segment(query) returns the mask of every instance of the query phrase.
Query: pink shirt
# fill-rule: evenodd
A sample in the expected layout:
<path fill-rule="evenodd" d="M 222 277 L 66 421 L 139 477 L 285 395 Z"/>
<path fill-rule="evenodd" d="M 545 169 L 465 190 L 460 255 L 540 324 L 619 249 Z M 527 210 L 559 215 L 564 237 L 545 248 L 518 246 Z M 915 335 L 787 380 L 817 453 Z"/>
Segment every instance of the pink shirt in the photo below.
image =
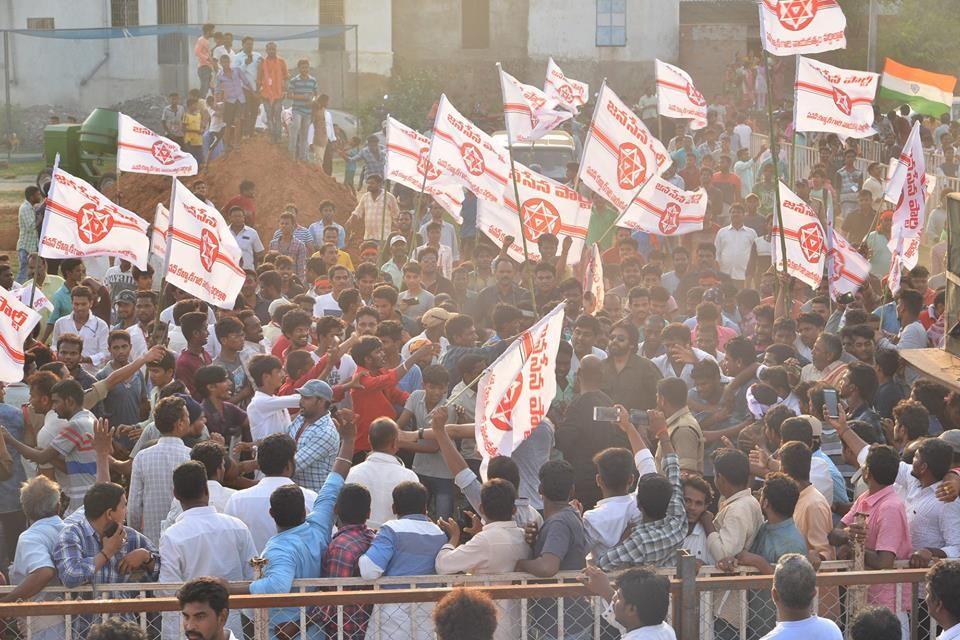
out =
<path fill-rule="evenodd" d="M 896 493 L 893 484 L 873 494 L 863 493 L 854 502 L 848 513 L 841 520 L 846 525 L 853 523 L 857 512 L 867 513 L 867 527 L 866 548 L 879 552 L 884 551 L 893 552 L 897 560 L 908 560 L 912 551 L 909 525 L 903 500 Z M 888 608 L 895 611 L 896 599 L 896 584 L 891 584 L 869 586 L 868 599 L 869 604 Z M 910 612 L 910 585 L 905 583 L 902 587 L 902 612 Z"/>
<path fill-rule="evenodd" d="M 717 343 L 717 349 L 724 352 L 726 343 L 731 339 L 738 335 L 734 329 L 724 326 L 716 326 L 718 338 Z M 691 338 L 694 345 L 696 342 L 698 328 L 695 327 L 691 333 Z"/>

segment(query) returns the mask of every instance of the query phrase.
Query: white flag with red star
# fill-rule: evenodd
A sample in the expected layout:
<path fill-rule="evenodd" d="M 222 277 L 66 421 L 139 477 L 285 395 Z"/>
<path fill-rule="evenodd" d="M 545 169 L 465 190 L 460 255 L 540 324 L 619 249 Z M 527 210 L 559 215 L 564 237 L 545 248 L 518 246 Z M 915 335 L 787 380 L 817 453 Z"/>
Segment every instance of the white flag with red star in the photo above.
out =
<path fill-rule="evenodd" d="M 137 215 L 113 203 L 86 181 L 71 175 L 57 166 L 53 173 L 39 243 L 39 256 L 46 258 L 58 259 L 112 256 L 124 259 L 144 270 L 149 256 L 148 223 Z"/>
<path fill-rule="evenodd" d="M 873 103 L 879 80 L 878 74 L 863 71 L 843 69 L 800 56 L 795 84 L 796 131 L 826 132 L 848 137 L 861 138 L 873 135 L 874 112 Z"/>
<path fill-rule="evenodd" d="M 556 100 L 560 106 L 570 111 L 576 116 L 580 107 L 585 105 L 589 99 L 589 87 L 587 83 L 568 78 L 550 57 L 548 63 L 544 87 L 544 92 L 547 97 Z"/>
<path fill-rule="evenodd" d="M 519 214 L 512 182 L 504 188 L 499 205 L 478 200 L 476 228 L 489 237 L 497 246 L 501 246 L 506 237 L 511 236 L 515 239 L 508 247 L 508 255 L 521 264 L 527 260 L 540 261 L 537 239 L 544 233 L 553 233 L 562 244 L 565 238 L 570 237 L 572 242 L 568 255 L 568 266 L 578 262 L 586 238 L 592 204 L 573 189 L 535 172 L 519 163 L 514 163 L 517 190 L 520 201 Z M 525 258 L 521 233 L 526 239 L 527 253 Z"/>
<path fill-rule="evenodd" d="M 461 211 L 464 198 L 463 188 L 450 182 L 445 182 L 445 175 L 428 161 L 430 146 L 430 139 L 388 115 L 386 134 L 385 179 L 394 181 L 418 192 L 423 188 L 424 193 L 432 196 L 458 223 L 462 224 Z"/>
<path fill-rule="evenodd" d="M 40 315 L 18 299 L 17 295 L 5 289 L 0 286 L 0 383 L 15 383 L 23 380 L 25 359 L 23 345 L 36 325 L 41 319 Z"/>
<path fill-rule="evenodd" d="M 159 135 L 121 112 L 118 122 L 117 155 L 117 167 L 119 171 L 174 176 L 192 176 L 198 172 L 197 162 L 193 155 L 182 150 L 178 144 L 169 139 Z"/>
<path fill-rule="evenodd" d="M 544 419 L 556 393 L 555 365 L 563 328 L 564 304 L 561 303 L 516 339 L 499 358 L 485 370 L 478 384 L 476 407 L 475 439 L 484 461 L 497 456 L 510 456 Z"/>
<path fill-rule="evenodd" d="M 169 261 L 166 278 L 169 283 L 212 305 L 231 310 L 245 280 L 245 273 L 241 266 L 241 251 L 232 232 L 220 213 L 214 208 L 201 201 L 177 180 L 175 185 L 170 215 L 169 240 Z"/>
<path fill-rule="evenodd" d="M 557 110 L 557 101 L 548 97 L 538 88 L 521 83 L 498 67 L 500 76 L 506 127 L 512 143 L 535 141 L 571 118 L 573 114 L 568 111 Z"/>
<path fill-rule="evenodd" d="M 634 114 L 605 83 L 601 88 L 590 129 L 584 144 L 579 172 L 579 180 L 611 203 L 620 214 L 625 210 L 640 188 L 655 175 L 660 174 L 673 163 L 663 144 L 652 135 L 639 117 Z"/>
<path fill-rule="evenodd" d="M 658 106 L 658 114 L 666 117 L 675 118 L 690 119 L 690 129 L 697 130 L 707 127 L 707 104 L 703 96 L 695 87 L 689 74 L 680 68 L 656 59 L 655 66 Z"/>
<path fill-rule="evenodd" d="M 661 236 L 677 236 L 702 230 L 706 214 L 707 194 L 703 188 L 693 191 L 684 191 L 659 176 L 655 176 L 641 191 L 616 225 Z"/>
<path fill-rule="evenodd" d="M 919 132 L 919 122 L 915 122 L 908 138 L 894 167 L 884 191 L 884 199 L 896 205 L 892 225 L 893 241 L 899 236 L 908 239 L 922 235 L 925 224 L 925 205 L 928 193 L 932 186 L 928 184 L 928 179 L 925 170 L 925 158 Z"/>
<path fill-rule="evenodd" d="M 782 218 L 784 228 L 782 232 L 786 242 L 787 273 L 814 288 L 818 288 L 823 276 L 823 264 L 827 250 L 823 228 L 814 210 L 781 182 L 779 186 Z M 777 271 L 782 271 L 781 230 L 775 221 L 771 236 L 772 262 Z"/>
<path fill-rule="evenodd" d="M 835 300 L 841 295 L 847 293 L 856 293 L 869 277 L 870 269 L 870 263 L 835 229 L 831 228 L 832 242 L 828 252 L 828 266 L 830 291 L 831 297 Z"/>
<path fill-rule="evenodd" d="M 441 95 L 433 130 L 433 138 L 428 158 L 428 162 L 454 182 L 470 190 L 481 200 L 495 203 L 499 201 L 507 178 L 509 164 L 507 151 L 488 134 L 460 114 L 445 96 Z"/>
<path fill-rule="evenodd" d="M 585 311 L 594 314 L 603 308 L 605 293 L 603 270 L 601 253 L 598 245 L 595 241 L 592 246 L 583 274 L 584 307 Z M 586 311 L 589 307 L 593 311 Z"/>
<path fill-rule="evenodd" d="M 169 211 L 161 202 L 156 205 L 154 220 L 151 235 L 151 254 L 161 256 L 164 260 L 167 252 L 168 238 L 169 216 Z"/>
<path fill-rule="evenodd" d="M 32 286 L 20 286 L 16 282 L 10 292 L 19 298 L 22 303 L 39 313 L 46 311 L 51 313 L 54 309 L 52 302 L 45 296 L 39 287 L 35 288 Z M 32 307 L 31 304 L 31 297 L 32 299 Z"/>
<path fill-rule="evenodd" d="M 846 19 L 837 0 L 759 0 L 761 38 L 764 48 L 773 55 L 782 56 L 819 53 L 846 47 L 845 29 Z"/>

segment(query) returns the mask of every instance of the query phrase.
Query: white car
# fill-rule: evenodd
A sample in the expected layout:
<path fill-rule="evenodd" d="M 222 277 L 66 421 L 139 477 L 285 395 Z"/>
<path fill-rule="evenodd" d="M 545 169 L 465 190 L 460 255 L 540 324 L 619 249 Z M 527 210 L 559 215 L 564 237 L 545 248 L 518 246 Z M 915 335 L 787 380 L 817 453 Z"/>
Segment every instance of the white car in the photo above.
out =
<path fill-rule="evenodd" d="M 529 167 L 533 165 L 539 165 L 539 173 L 562 183 L 565 181 L 567 163 L 578 160 L 575 150 L 575 143 L 572 135 L 564 131 L 554 131 L 547 132 L 542 138 L 532 142 L 514 143 L 512 147 L 515 161 Z M 505 131 L 498 131 L 493 133 L 493 139 L 507 149 L 507 136 Z"/>

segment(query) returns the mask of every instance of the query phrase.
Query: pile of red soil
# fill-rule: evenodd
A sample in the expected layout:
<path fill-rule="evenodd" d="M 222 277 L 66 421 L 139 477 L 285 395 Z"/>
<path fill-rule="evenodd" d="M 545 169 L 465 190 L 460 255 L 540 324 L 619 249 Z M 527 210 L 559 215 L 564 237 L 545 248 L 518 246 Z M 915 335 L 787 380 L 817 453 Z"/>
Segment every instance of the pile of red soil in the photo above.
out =
<path fill-rule="evenodd" d="M 180 179 L 187 188 L 200 177 L 207 183 L 207 197 L 219 208 L 238 193 L 238 186 L 242 180 L 252 180 L 256 186 L 256 227 L 265 244 L 278 227 L 278 219 L 285 205 L 292 203 L 299 209 L 298 223 L 306 226 L 319 219 L 319 204 L 326 199 L 336 204 L 336 219 L 342 223 L 356 206 L 356 197 L 348 187 L 323 173 L 318 165 L 295 162 L 289 156 L 284 147 L 273 144 L 259 136 L 244 141 L 233 151 L 214 160 L 198 175 Z M 120 182 L 120 204 L 151 222 L 157 203 L 169 204 L 172 180 L 168 177 L 129 173 L 123 173 Z M 105 193 L 109 198 L 115 194 Z"/>

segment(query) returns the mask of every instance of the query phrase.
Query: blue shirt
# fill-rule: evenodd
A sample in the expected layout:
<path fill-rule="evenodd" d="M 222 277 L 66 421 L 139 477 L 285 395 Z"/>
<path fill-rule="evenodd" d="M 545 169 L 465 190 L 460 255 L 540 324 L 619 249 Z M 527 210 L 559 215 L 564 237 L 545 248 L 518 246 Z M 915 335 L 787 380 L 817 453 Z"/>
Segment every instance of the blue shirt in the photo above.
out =
<path fill-rule="evenodd" d="M 408 393 L 423 389 L 423 379 L 422 372 L 419 365 L 415 365 L 408 370 L 408 372 L 398 382 L 398 387 L 402 390 Z"/>
<path fill-rule="evenodd" d="M 752 552 L 763 557 L 769 563 L 776 564 L 782 555 L 790 553 L 798 553 L 805 556 L 807 549 L 807 545 L 804 537 L 797 528 L 792 518 L 788 518 L 778 523 L 774 524 L 766 522 L 761 526 L 751 548 Z"/>
<path fill-rule="evenodd" d="M 69 290 L 65 284 L 55 292 L 50 300 L 54 308 L 47 320 L 48 324 L 52 325 L 60 318 L 72 313 L 72 298 Z"/>
<path fill-rule="evenodd" d="M 305 78 L 301 77 L 299 73 L 288 81 L 287 90 L 287 94 L 306 95 L 310 97 L 306 99 L 292 98 L 292 107 L 295 112 L 307 115 L 311 114 L 312 106 L 312 98 L 317 95 L 318 89 L 318 83 L 316 79 L 309 75 Z"/>
<path fill-rule="evenodd" d="M 0 482 L 0 513 L 17 513 L 21 512 L 20 493 L 20 486 L 26 479 L 26 474 L 19 453 L 11 447 L 7 447 L 12 460 L 11 478 Z M 4 425 L 14 438 L 19 441 L 24 440 L 24 424 L 22 410 L 7 404 L 0 404 L 0 424 Z"/>
<path fill-rule="evenodd" d="M 313 240 L 314 245 L 318 251 L 323 247 L 323 231 L 326 225 L 321 219 L 309 225 L 308 229 Z M 334 222 L 329 225 L 338 230 L 337 246 L 341 249 L 345 248 L 345 231 L 342 226 Z"/>
<path fill-rule="evenodd" d="M 827 462 L 833 485 L 833 499 L 834 503 L 849 503 L 850 499 L 848 495 L 844 478 L 841 472 L 832 459 L 820 449 L 818 449 L 811 454 Z"/>
<path fill-rule="evenodd" d="M 364 577 L 375 578 L 382 576 L 430 575 L 435 573 L 435 559 L 442 546 L 448 542 L 446 534 L 424 514 L 410 514 L 387 522 L 382 525 L 370 547 L 359 561 L 361 573 Z"/>
<path fill-rule="evenodd" d="M 894 335 L 898 334 L 900 330 L 900 324 L 897 315 L 895 302 L 890 302 L 873 310 L 873 315 L 882 319 L 881 326 L 881 330 Z"/>
<path fill-rule="evenodd" d="M 294 579 L 322 577 L 322 558 L 330 541 L 334 517 L 334 507 L 344 483 L 344 477 L 336 473 L 330 473 L 315 501 L 311 512 L 304 523 L 276 534 L 267 541 L 262 554 L 267 561 L 263 577 L 251 583 L 250 594 L 277 594 L 290 592 Z M 270 610 L 271 627 L 293 621 L 299 621 L 299 608 L 276 608 Z"/>

